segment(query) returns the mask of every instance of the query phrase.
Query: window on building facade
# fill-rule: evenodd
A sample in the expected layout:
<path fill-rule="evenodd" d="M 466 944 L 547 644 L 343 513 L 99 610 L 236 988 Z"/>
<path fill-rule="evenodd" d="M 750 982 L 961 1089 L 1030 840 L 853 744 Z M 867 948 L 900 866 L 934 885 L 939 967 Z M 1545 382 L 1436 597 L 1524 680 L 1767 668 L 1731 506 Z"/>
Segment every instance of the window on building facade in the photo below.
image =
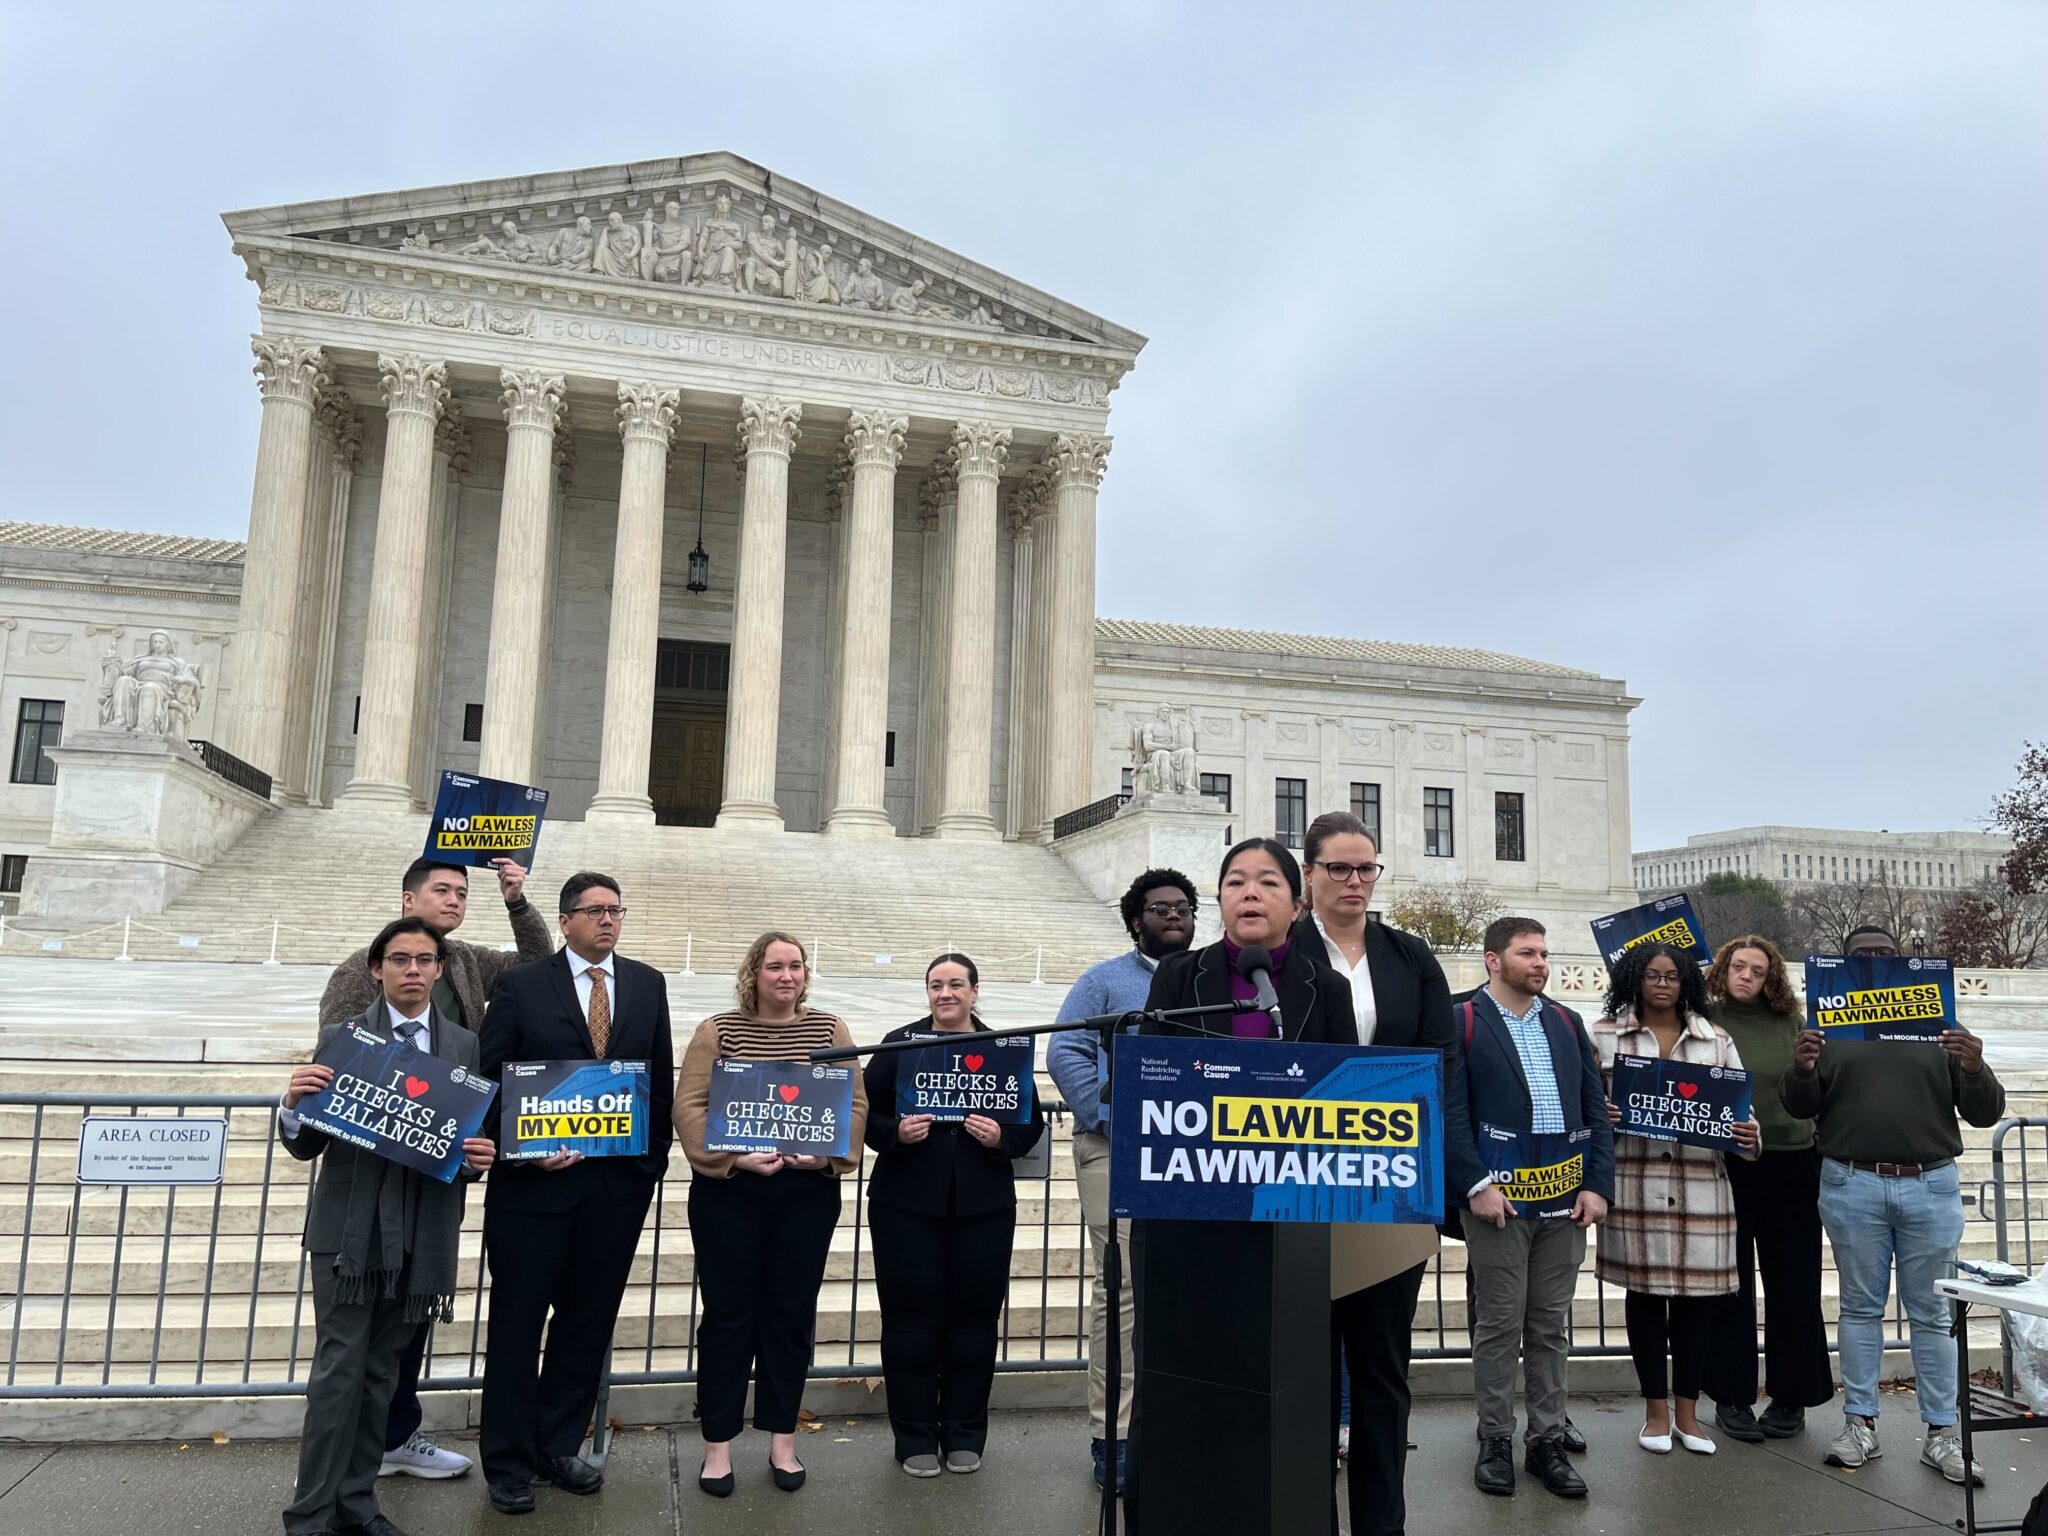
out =
<path fill-rule="evenodd" d="M 1524 795 L 1518 792 L 1496 792 L 1495 799 L 1496 860 L 1503 862 L 1525 862 L 1525 840 Z"/>
<path fill-rule="evenodd" d="M 1216 773 L 1200 773 L 1199 778 L 1199 788 L 1202 795 L 1218 799 L 1225 810 L 1229 812 L 1232 808 L 1232 784 L 1231 775 Z"/>
<path fill-rule="evenodd" d="M 27 856 L 19 854 L 0 855 L 0 894 L 18 894 L 23 886 Z"/>
<path fill-rule="evenodd" d="M 1307 823 L 1307 787 L 1305 778 L 1275 778 L 1276 840 L 1290 848 L 1301 848 Z"/>
<path fill-rule="evenodd" d="M 480 742 L 483 716 L 483 707 L 481 703 L 465 703 L 461 740 L 465 742 Z"/>
<path fill-rule="evenodd" d="M 885 732 L 885 743 L 884 766 L 892 769 L 896 764 L 896 731 L 890 730 Z"/>
<path fill-rule="evenodd" d="M 1126 767 L 1121 770 L 1120 793 L 1127 798 L 1134 794 L 1134 768 Z"/>
<path fill-rule="evenodd" d="M 56 781 L 56 764 L 47 754 L 47 748 L 60 745 L 64 715 L 63 701 L 24 698 L 20 702 L 11 780 L 20 784 L 53 785 Z"/>
<path fill-rule="evenodd" d="M 1454 825 L 1454 794 L 1450 788 L 1424 788 L 1424 856 L 1449 858 L 1455 856 Z"/>
<path fill-rule="evenodd" d="M 1350 808 L 1353 815 L 1357 816 L 1366 827 L 1376 846 L 1384 848 L 1381 832 L 1381 786 L 1376 783 L 1352 782 L 1350 786 Z"/>

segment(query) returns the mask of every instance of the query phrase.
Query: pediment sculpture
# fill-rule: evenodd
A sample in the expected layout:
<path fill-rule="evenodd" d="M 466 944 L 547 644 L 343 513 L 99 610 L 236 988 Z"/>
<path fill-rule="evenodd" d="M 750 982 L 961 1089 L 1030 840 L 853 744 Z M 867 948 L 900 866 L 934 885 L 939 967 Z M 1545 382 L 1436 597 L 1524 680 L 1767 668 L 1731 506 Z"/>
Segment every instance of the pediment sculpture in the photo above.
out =
<path fill-rule="evenodd" d="M 401 236 L 396 249 L 412 254 L 434 254 L 674 287 L 722 291 L 736 295 L 930 319 L 982 329 L 1005 329 L 981 294 L 966 293 L 964 306 L 947 305 L 927 296 L 936 279 L 921 272 L 900 283 L 879 268 L 880 251 L 851 256 L 835 250 L 829 231 L 816 243 L 803 240 L 780 211 L 769 206 L 750 229 L 735 212 L 731 195 L 722 188 L 695 218 L 678 195 L 664 200 L 658 217 L 652 204 L 635 221 L 615 208 L 598 221 L 584 213 L 552 230 L 524 230 L 510 210 L 497 214 L 475 238 L 452 246 L 423 232 Z"/>
<path fill-rule="evenodd" d="M 187 741 L 199 714 L 205 685 L 202 669 L 179 656 L 169 634 L 161 629 L 150 632 L 145 652 L 123 661 L 111 639 L 101 659 L 100 722 L 101 729 Z"/>

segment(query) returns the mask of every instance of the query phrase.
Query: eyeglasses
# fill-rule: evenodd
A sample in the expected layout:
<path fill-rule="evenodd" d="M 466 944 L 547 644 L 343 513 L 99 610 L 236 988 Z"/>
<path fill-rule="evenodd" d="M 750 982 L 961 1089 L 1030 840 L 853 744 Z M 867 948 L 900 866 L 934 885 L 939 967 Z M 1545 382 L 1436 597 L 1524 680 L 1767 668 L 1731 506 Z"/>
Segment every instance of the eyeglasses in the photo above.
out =
<path fill-rule="evenodd" d="M 404 971 L 424 970 L 440 963 L 441 956 L 434 954 L 419 955 L 387 953 L 382 963 L 387 966 Z"/>
<path fill-rule="evenodd" d="M 1680 975 L 1674 971 L 1645 971 L 1643 978 L 1645 984 L 1651 983 L 1675 986 L 1680 983 Z"/>
<path fill-rule="evenodd" d="M 628 909 L 622 905 L 598 905 L 573 908 L 569 915 L 581 915 L 596 919 L 608 919 L 616 921 L 624 916 Z"/>
<path fill-rule="evenodd" d="M 1162 919 L 1192 917 L 1197 909 L 1193 903 L 1181 902 L 1179 903 L 1149 903 L 1144 906 L 1143 912 Z"/>
<path fill-rule="evenodd" d="M 1311 861 L 1339 885 L 1348 884 L 1354 876 L 1368 883 L 1377 879 L 1386 869 L 1385 864 L 1372 862 L 1356 864 L 1333 861 Z"/>

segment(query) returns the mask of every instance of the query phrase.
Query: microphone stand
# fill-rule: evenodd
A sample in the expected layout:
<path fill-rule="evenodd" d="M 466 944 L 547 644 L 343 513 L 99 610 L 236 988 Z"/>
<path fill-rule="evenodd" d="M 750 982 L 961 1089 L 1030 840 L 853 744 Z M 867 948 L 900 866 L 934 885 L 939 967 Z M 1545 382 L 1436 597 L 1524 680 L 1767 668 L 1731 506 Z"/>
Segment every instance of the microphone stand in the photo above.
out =
<path fill-rule="evenodd" d="M 1118 1430 L 1121 1408 L 1120 1310 L 1123 1287 L 1122 1251 L 1112 1202 L 1107 1221 L 1103 1267 L 1099 1283 L 1104 1286 L 1109 1323 L 1105 1330 L 1105 1474 L 1098 1529 L 1101 1536 L 1116 1536 L 1119 1518 L 1117 1469 L 1122 1442 Z M 1067 1023 L 974 1032 L 983 1041 L 1087 1030 L 1100 1034 L 1108 1073 L 1102 1098 L 1105 1106 L 1113 1101 L 1115 1064 L 1114 1036 L 1137 1028 L 1147 1021 L 1163 1024 L 1242 1012 L 1266 1012 L 1256 1001 L 1234 1002 L 1167 1010 L 1138 1010 L 1102 1015 Z M 809 1060 L 816 1064 L 855 1060 L 861 1057 L 929 1047 L 933 1040 L 927 1036 L 874 1044 L 827 1048 L 810 1052 Z"/>

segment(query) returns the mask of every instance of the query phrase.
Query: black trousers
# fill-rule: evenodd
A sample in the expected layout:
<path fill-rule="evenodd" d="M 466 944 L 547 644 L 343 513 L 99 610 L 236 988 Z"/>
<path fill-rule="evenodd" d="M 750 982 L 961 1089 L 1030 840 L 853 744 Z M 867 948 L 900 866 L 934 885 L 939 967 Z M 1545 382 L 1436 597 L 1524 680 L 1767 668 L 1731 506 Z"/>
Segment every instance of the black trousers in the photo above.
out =
<path fill-rule="evenodd" d="M 1763 1386 L 1775 1404 L 1795 1408 L 1818 1407 L 1834 1395 L 1834 1378 L 1821 1306 L 1822 1226 L 1817 1207 L 1821 1158 L 1817 1148 L 1764 1152 L 1754 1162 L 1725 1158 L 1737 1217 L 1736 1265 L 1739 1288 L 1716 1307 L 1705 1391 L 1719 1403 L 1749 1407 L 1758 1397 L 1757 1278 L 1760 1271 L 1765 1302 Z"/>
<path fill-rule="evenodd" d="M 551 1458 L 577 1455 L 594 1411 L 598 1386 L 648 1204 L 647 1197 L 614 1202 L 598 1184 L 568 1211 L 531 1211 L 486 1207 L 485 1238 L 491 1290 L 480 1426 L 480 1453 L 488 1482 L 529 1479 Z"/>
<path fill-rule="evenodd" d="M 1722 1297 L 1669 1297 L 1628 1290 L 1625 1294 L 1624 1314 L 1628 1341 L 1643 1398 L 1660 1401 L 1673 1396 L 1695 1400 L 1701 1392 L 1711 1338 L 1714 1313 Z"/>
<path fill-rule="evenodd" d="M 972 1216 L 931 1216 L 891 1206 L 870 1204 L 869 1214 L 878 1298 L 882 1317 L 881 1355 L 897 1459 L 956 1451 L 981 1452 L 985 1447 L 1001 1310 L 1006 1297 L 1015 1226 L 1013 1208 Z"/>
<path fill-rule="evenodd" d="M 1405 1467 L 1411 1400 L 1408 1378 L 1414 1320 L 1427 1262 L 1333 1302 L 1332 1422 L 1334 1443 L 1342 1383 L 1338 1365 L 1348 1365 L 1351 1381 L 1351 1446 L 1347 1478 L 1349 1526 L 1352 1536 L 1403 1536 L 1406 1526 Z"/>
<path fill-rule="evenodd" d="M 785 1171 L 765 1178 L 741 1171 L 728 1179 L 692 1178 L 687 1209 L 703 1309 L 698 1330 L 698 1398 L 703 1439 L 716 1443 L 735 1439 L 743 1427 L 749 1373 L 755 1373 L 754 1427 L 770 1433 L 794 1434 L 812 1352 L 818 1297 L 841 1204 L 838 1179 L 819 1172 Z"/>
<path fill-rule="evenodd" d="M 419 1383 L 423 1371 L 425 1348 L 433 1325 L 431 1320 L 419 1325 L 400 1353 L 396 1388 L 392 1397 L 385 1430 L 385 1450 L 387 1454 L 402 1447 L 422 1425 L 423 1409 L 419 1394 Z"/>

